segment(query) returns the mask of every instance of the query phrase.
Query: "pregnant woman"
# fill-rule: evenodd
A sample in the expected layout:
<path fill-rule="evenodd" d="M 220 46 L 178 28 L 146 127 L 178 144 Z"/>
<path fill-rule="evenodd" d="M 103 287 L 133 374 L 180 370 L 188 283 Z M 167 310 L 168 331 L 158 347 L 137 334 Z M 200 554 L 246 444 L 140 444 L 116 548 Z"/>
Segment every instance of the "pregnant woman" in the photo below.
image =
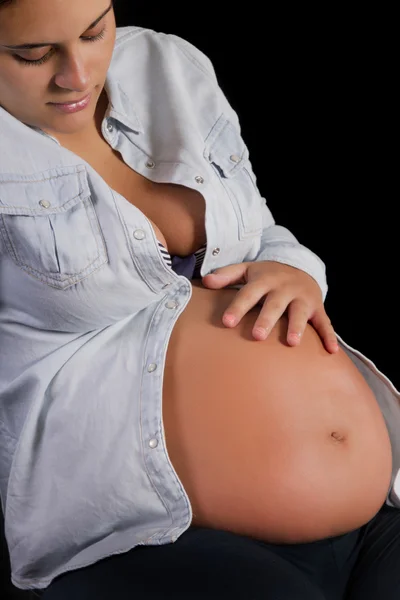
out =
<path fill-rule="evenodd" d="M 365 357 L 336 337 L 323 306 L 327 289 L 323 262 L 282 226 L 277 225 L 259 192 L 237 118 L 219 86 L 211 63 L 198 49 L 177 36 L 136 27 L 116 28 L 113 6 L 106 0 L 0 0 L 0 490 L 14 586 L 50 600 L 78 598 L 165 599 L 261 598 L 321 600 L 397 599 L 400 589 L 400 522 L 399 518 L 400 416 L 398 393 Z"/>

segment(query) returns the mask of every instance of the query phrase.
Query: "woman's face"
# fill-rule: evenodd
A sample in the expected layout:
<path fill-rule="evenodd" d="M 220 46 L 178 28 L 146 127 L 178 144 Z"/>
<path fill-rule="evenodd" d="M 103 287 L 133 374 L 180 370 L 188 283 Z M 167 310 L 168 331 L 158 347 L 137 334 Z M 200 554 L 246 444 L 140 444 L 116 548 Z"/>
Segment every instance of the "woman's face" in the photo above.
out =
<path fill-rule="evenodd" d="M 48 133 L 71 134 L 80 132 L 93 123 L 97 102 L 104 86 L 114 47 L 116 28 L 114 12 L 109 0 L 14 0 L 11 4 L 0 7 L 0 106 L 23 123 L 40 128 Z M 75 104 L 87 97 L 81 104 Z"/>

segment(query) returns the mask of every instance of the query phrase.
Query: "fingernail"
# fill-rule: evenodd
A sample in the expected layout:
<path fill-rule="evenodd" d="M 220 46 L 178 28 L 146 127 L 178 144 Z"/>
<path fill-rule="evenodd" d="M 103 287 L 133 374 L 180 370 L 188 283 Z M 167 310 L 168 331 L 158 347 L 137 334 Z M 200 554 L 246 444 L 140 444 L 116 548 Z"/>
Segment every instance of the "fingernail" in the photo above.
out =
<path fill-rule="evenodd" d="M 288 335 L 288 341 L 292 341 L 291 342 L 296 344 L 300 342 L 302 334 L 299 332 L 290 332 Z"/>
<path fill-rule="evenodd" d="M 237 320 L 235 316 L 230 314 L 226 314 L 225 316 L 224 314 L 223 320 L 224 324 L 229 326 L 233 326 L 236 324 Z"/>
<path fill-rule="evenodd" d="M 253 335 L 259 339 L 264 340 L 267 338 L 267 330 L 264 328 L 260 327 L 256 327 L 255 329 L 254 327 Z"/>
<path fill-rule="evenodd" d="M 214 277 L 216 277 L 222 280 L 229 280 L 229 276 L 223 274 L 215 273 L 209 273 Z"/>

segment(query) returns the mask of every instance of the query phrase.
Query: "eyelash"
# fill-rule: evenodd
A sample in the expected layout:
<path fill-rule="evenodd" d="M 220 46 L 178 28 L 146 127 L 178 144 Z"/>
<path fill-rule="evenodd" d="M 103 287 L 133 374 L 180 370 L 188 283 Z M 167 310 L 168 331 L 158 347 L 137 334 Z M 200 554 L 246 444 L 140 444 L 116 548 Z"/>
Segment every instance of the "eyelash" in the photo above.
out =
<path fill-rule="evenodd" d="M 31 60 L 25 59 L 18 55 L 14 55 L 17 61 L 21 62 L 25 65 L 39 66 L 45 63 L 50 59 L 53 54 L 54 50 L 50 50 L 47 54 L 40 59 L 36 60 Z M 100 33 L 95 36 L 91 37 L 82 37 L 81 39 L 86 42 L 93 43 L 105 38 L 106 28 L 105 26 Z"/>

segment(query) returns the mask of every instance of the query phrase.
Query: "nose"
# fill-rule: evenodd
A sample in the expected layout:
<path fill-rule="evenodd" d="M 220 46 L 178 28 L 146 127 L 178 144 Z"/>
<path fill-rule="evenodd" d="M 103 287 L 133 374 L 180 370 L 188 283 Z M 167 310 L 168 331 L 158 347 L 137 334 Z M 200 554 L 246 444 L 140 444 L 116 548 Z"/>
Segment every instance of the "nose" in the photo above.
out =
<path fill-rule="evenodd" d="M 57 86 L 64 89 L 79 92 L 83 92 L 88 89 L 90 82 L 90 76 L 88 67 L 84 59 L 78 50 L 67 52 L 61 56 L 57 72 L 54 79 Z"/>

